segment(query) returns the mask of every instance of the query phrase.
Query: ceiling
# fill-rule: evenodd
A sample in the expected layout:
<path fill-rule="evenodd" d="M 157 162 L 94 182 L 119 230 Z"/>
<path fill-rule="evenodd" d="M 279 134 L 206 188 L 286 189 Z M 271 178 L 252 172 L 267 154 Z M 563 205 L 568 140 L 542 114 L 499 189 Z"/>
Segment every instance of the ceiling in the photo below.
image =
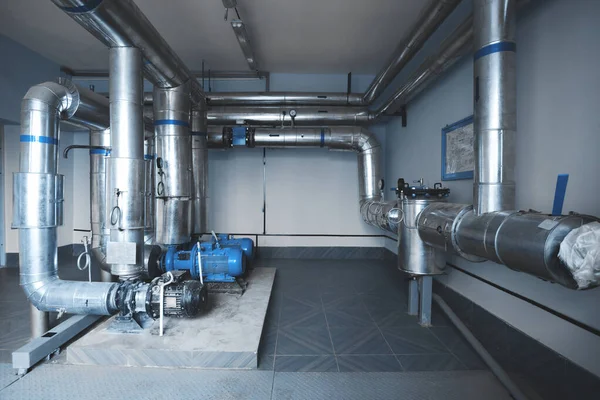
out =
<path fill-rule="evenodd" d="M 271 72 L 306 73 L 336 73 L 375 74 L 381 68 L 427 2 L 420 0 L 238 0 L 238 9 L 247 26 L 260 68 Z M 229 22 L 224 21 L 224 10 L 221 0 L 135 0 L 139 7 L 191 70 L 200 70 L 204 59 L 207 67 L 214 70 L 244 70 L 248 69 Z M 0 32 L 52 60 L 73 69 L 107 69 L 108 50 L 49 0 L 0 0 Z M 236 14 L 229 12 L 230 19 Z"/>

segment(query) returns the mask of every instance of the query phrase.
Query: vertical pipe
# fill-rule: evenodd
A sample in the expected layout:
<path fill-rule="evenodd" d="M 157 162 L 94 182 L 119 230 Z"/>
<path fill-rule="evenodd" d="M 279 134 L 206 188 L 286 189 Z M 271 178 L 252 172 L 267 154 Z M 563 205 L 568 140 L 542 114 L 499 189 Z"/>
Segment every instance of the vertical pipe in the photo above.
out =
<path fill-rule="evenodd" d="M 110 243 L 107 256 L 114 261 L 111 266 L 111 273 L 125 279 L 139 277 L 142 272 L 143 262 L 144 227 L 144 143 L 142 53 L 139 49 L 131 47 L 112 47 L 110 51 L 109 79 L 111 140 L 112 151 L 107 167 L 107 204 L 109 208 L 110 242 L 133 243 L 135 244 L 135 264 L 129 263 L 116 254 L 111 254 Z"/>
<path fill-rule="evenodd" d="M 515 22 L 516 0 L 474 0 L 474 120 L 475 142 L 474 209 L 478 215 L 489 212 L 515 209 L 515 184 L 514 180 L 516 135 L 516 61 Z"/>
<path fill-rule="evenodd" d="M 155 190 L 154 185 L 155 163 L 155 156 L 154 137 L 146 137 L 145 142 L 145 153 L 144 157 L 145 161 L 145 212 L 144 216 L 145 226 L 145 243 L 150 244 L 149 242 L 153 241 L 154 235 L 154 194 Z"/>
<path fill-rule="evenodd" d="M 107 160 L 110 155 L 110 150 L 92 149 L 89 151 L 90 159 L 90 215 L 92 234 L 92 250 L 101 268 L 101 280 L 109 283 L 112 279 L 110 272 L 110 267 L 106 262 L 106 249 L 110 234 L 110 230 L 107 223 L 106 196 L 106 168 Z M 90 145 L 110 147 L 110 129 L 106 130 L 90 131 Z"/>
<path fill-rule="evenodd" d="M 188 82 L 176 88 L 154 88 L 154 125 L 155 123 L 157 165 L 155 178 L 156 196 L 155 210 L 156 242 L 162 245 L 171 245 L 189 242 L 192 231 L 192 150 L 190 130 L 190 83 Z"/>
<path fill-rule="evenodd" d="M 201 102 L 201 106 L 196 108 L 192 112 L 191 126 L 192 146 L 193 202 L 193 234 L 202 234 L 208 232 L 208 214 L 207 210 L 208 190 L 208 158 L 207 135 L 206 105 Z"/>
<path fill-rule="evenodd" d="M 23 101 L 21 113 L 20 158 L 20 173 L 49 174 L 55 175 L 57 171 L 58 153 L 59 111 L 47 102 L 29 96 L 30 90 Z M 43 268 L 48 268 L 50 274 L 57 273 L 57 250 L 56 227 L 33 227 L 25 229 L 19 229 L 19 249 L 20 257 L 19 261 L 21 274 L 36 275 L 44 274 Z M 32 337 L 39 337 L 49 329 L 49 314 L 38 310 L 35 306 L 31 305 L 30 309 L 31 331 Z M 57 93 L 64 88 L 51 84 L 47 91 Z M 43 241 L 36 241 L 37 237 L 48 237 Z M 34 266 L 34 267 L 25 271 L 25 266 Z"/>

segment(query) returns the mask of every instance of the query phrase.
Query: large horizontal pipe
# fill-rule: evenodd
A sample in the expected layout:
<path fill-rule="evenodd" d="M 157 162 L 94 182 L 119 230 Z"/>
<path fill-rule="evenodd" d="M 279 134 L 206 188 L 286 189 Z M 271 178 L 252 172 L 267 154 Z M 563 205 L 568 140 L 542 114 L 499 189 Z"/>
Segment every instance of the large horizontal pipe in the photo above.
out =
<path fill-rule="evenodd" d="M 109 47 L 136 47 L 140 49 L 145 60 L 144 69 L 145 76 L 156 86 L 164 88 L 176 87 L 191 80 L 192 90 L 192 98 L 195 103 L 202 102 L 205 96 L 200 85 L 179 57 L 140 10 L 132 0 L 98 0 L 94 1 L 74 0 L 51 0 L 61 9 L 104 44 Z"/>
<path fill-rule="evenodd" d="M 364 106 L 363 95 L 359 93 L 331 93 L 325 92 L 321 93 L 299 92 L 260 92 L 256 93 L 242 92 L 222 92 L 220 93 L 212 92 L 207 94 L 207 102 L 209 106 L 296 106 L 300 105 L 325 106 Z"/>
<path fill-rule="evenodd" d="M 208 125 L 246 125 L 266 127 L 301 126 L 329 126 L 352 125 L 367 125 L 374 120 L 374 115 L 365 108 L 347 107 L 303 107 L 262 107 L 258 108 L 244 107 L 210 107 L 207 112 Z M 293 118 L 289 115 L 293 109 L 297 115 Z"/>
<path fill-rule="evenodd" d="M 577 286 L 570 270 L 558 257 L 560 245 L 568 233 L 586 223 L 599 220 L 595 217 L 575 214 L 566 216 L 551 216 L 535 212 L 515 211 L 502 211 L 476 215 L 472 206 L 462 204 L 442 203 L 435 203 L 422 210 L 417 219 L 419 235 L 425 243 L 436 248 L 456 253 L 472 261 L 488 260 L 505 265 L 512 269 L 533 275 L 545 280 L 558 283 L 574 290 Z"/>
<path fill-rule="evenodd" d="M 284 129 L 250 128 L 239 127 L 235 128 L 210 128 L 207 136 L 208 148 L 253 147 L 284 148 L 324 148 L 332 150 L 353 151 L 357 153 L 358 161 L 359 199 L 361 216 L 365 222 L 395 234 L 397 230 L 399 213 L 396 201 L 383 202 L 379 184 L 382 179 L 381 168 L 381 147 L 376 137 L 371 133 L 360 127 L 352 126 L 342 126 L 326 128 L 288 128 Z M 243 131 L 241 136 L 233 129 Z"/>

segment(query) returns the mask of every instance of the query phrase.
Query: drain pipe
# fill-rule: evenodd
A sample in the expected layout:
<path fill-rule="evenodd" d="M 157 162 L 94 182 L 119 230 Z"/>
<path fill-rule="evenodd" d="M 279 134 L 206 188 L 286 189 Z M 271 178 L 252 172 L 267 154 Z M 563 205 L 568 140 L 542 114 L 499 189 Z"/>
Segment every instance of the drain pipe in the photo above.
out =
<path fill-rule="evenodd" d="M 189 242 L 192 231 L 192 146 L 190 130 L 190 86 L 189 82 L 175 88 L 166 89 L 154 87 L 154 120 L 156 136 L 156 143 L 155 206 L 156 242 L 160 245 L 175 245 Z"/>
<path fill-rule="evenodd" d="M 433 300 L 437 303 L 453 324 L 481 358 L 490 369 L 491 371 L 507 390 L 512 397 L 516 400 L 528 400 L 527 396 L 521 391 L 506 372 L 489 353 L 484 347 L 456 315 L 444 300 L 438 294 L 433 294 Z"/>
<path fill-rule="evenodd" d="M 191 121 L 192 149 L 192 171 L 193 179 L 192 183 L 193 201 L 193 228 L 192 233 L 197 234 L 208 232 L 208 156 L 207 133 L 206 106 L 193 109 Z"/>

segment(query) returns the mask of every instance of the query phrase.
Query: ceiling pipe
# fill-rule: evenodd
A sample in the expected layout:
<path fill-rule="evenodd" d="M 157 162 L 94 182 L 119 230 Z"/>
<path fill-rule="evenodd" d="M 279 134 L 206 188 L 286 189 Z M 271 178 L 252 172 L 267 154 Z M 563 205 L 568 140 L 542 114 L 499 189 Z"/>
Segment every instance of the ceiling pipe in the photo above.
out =
<path fill-rule="evenodd" d="M 249 128 L 239 127 L 235 128 L 209 129 L 208 138 L 208 148 L 227 148 L 241 146 L 251 148 L 255 147 L 278 148 L 325 148 L 331 150 L 352 151 L 357 153 L 358 162 L 359 202 L 361 215 L 364 221 L 369 224 L 396 234 L 399 214 L 396 201 L 384 202 L 382 194 L 383 178 L 381 170 L 382 148 L 375 135 L 360 127 L 354 126 L 342 126 L 323 128 L 289 128 L 283 129 Z M 240 129 L 243 135 L 238 143 L 233 136 L 239 137 Z"/>
<path fill-rule="evenodd" d="M 255 93 L 241 92 L 212 92 L 207 94 L 207 102 L 209 106 L 297 106 L 306 105 L 337 106 L 364 106 L 363 94 L 359 93 L 347 93 L 321 92 L 317 93 L 303 92 L 259 92 Z M 145 100 L 151 101 L 153 99 L 145 97 Z"/>
<path fill-rule="evenodd" d="M 55 4 L 89 32 L 108 47 L 135 47 L 141 49 L 144 60 L 144 74 L 153 85 L 164 88 L 176 87 L 188 81 L 191 82 L 192 102 L 197 103 L 204 101 L 204 92 L 198 82 L 179 57 L 135 4 L 132 0 L 98 0 L 94 1 L 74 0 L 51 0 Z"/>
<path fill-rule="evenodd" d="M 468 54 L 471 49 L 473 41 L 473 18 L 470 16 L 460 24 L 458 28 L 443 42 L 436 54 L 426 59 L 410 77 L 388 100 L 383 103 L 375 113 L 377 119 L 387 114 L 391 113 L 402 107 L 424 90 L 438 78 L 443 73 L 456 63 L 459 59 Z"/>
<path fill-rule="evenodd" d="M 258 70 L 258 64 L 256 60 L 254 52 L 250 42 L 246 27 L 243 21 L 239 19 L 235 19 L 231 21 L 231 25 L 237 40 L 250 70 Z"/>
<path fill-rule="evenodd" d="M 421 48 L 442 23 L 452 12 L 460 2 L 460 0 L 432 0 L 427 5 L 425 9 L 414 23 L 408 36 L 402 40 L 390 58 L 388 62 L 375 78 L 363 96 L 363 102 L 368 105 L 372 104 L 384 91 L 399 73 Z"/>
<path fill-rule="evenodd" d="M 248 125 L 266 127 L 323 126 L 358 125 L 367 125 L 374 121 L 374 115 L 365 108 L 347 107 L 312 107 L 306 106 L 292 107 L 281 107 L 274 106 L 257 108 L 249 107 L 210 107 L 207 112 L 208 125 Z"/>

